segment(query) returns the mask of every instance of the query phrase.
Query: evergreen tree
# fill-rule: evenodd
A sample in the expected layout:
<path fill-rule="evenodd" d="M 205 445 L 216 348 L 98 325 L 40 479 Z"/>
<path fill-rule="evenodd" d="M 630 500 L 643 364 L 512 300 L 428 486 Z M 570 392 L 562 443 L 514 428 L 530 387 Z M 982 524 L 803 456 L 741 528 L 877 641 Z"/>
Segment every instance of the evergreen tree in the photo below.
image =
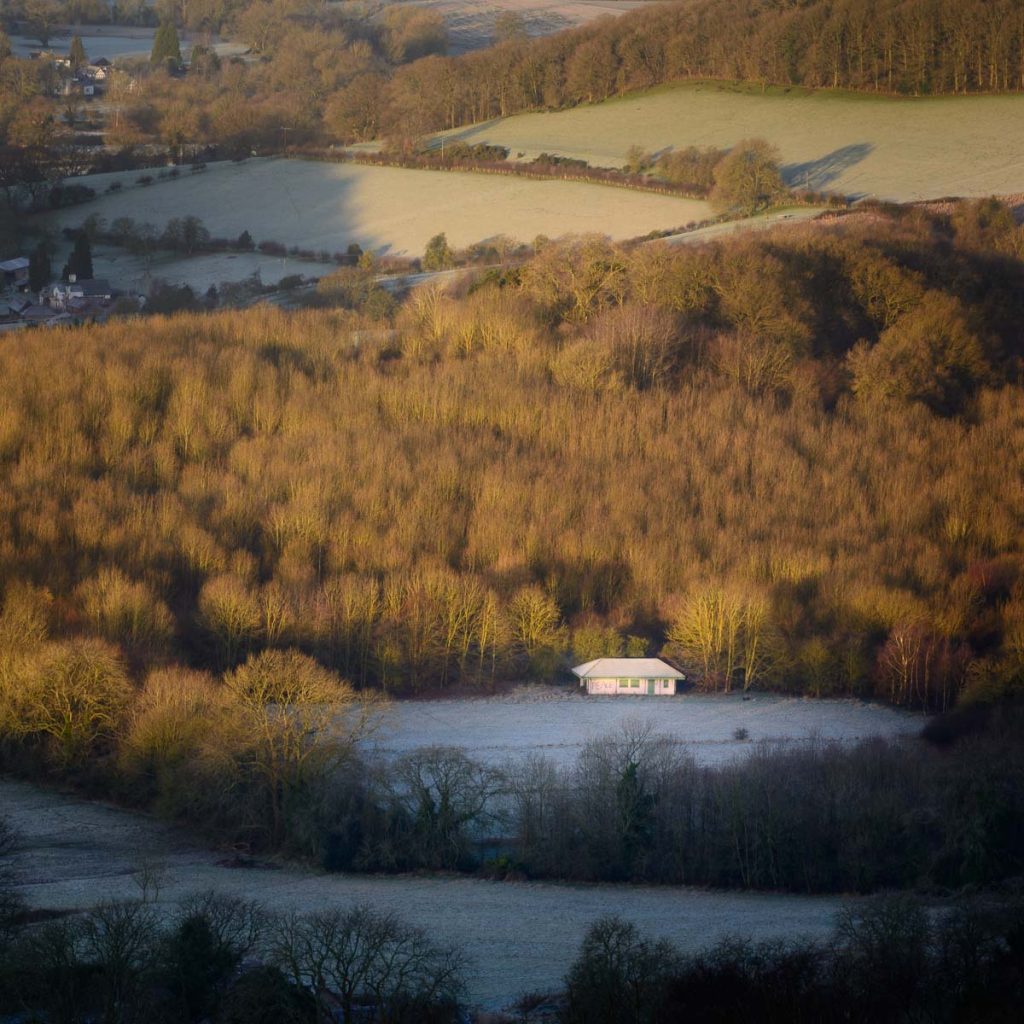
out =
<path fill-rule="evenodd" d="M 155 66 L 171 61 L 177 64 L 181 61 L 180 43 L 176 27 L 171 21 L 164 21 L 160 25 L 155 35 L 150 60 L 151 64 Z"/>
<path fill-rule="evenodd" d="M 448 244 L 445 232 L 431 238 L 428 242 L 422 264 L 425 271 L 438 271 L 450 268 L 454 265 L 453 253 Z"/>
<path fill-rule="evenodd" d="M 64 270 L 64 276 L 69 279 L 72 274 L 76 280 L 88 280 L 93 278 L 93 270 L 91 252 L 91 247 L 88 235 L 83 231 L 77 235 L 74 246 Z"/>
<path fill-rule="evenodd" d="M 41 241 L 29 258 L 29 287 L 32 292 L 39 292 L 52 278 L 52 270 L 50 256 L 45 244 Z"/>
<path fill-rule="evenodd" d="M 72 70 L 76 70 L 88 63 L 86 52 L 80 36 L 76 35 L 72 38 L 69 50 L 69 59 Z"/>

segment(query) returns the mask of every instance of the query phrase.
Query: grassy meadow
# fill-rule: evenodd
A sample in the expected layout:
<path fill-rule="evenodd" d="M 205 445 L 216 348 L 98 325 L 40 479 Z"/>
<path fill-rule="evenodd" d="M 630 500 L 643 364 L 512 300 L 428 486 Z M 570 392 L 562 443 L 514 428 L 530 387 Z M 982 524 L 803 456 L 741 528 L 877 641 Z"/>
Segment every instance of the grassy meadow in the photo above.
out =
<path fill-rule="evenodd" d="M 526 243 L 543 234 L 549 237 L 594 232 L 620 240 L 710 217 L 710 205 L 700 201 L 565 181 L 535 181 L 512 177 L 361 166 L 296 160 L 262 159 L 211 166 L 207 171 L 143 187 L 136 186 L 137 173 L 99 175 L 75 180 L 102 193 L 95 201 L 45 215 L 43 223 L 54 229 L 78 225 L 91 214 L 109 221 L 126 216 L 161 228 L 171 217 L 198 216 L 214 236 L 235 237 L 247 229 L 255 241 L 268 240 L 333 252 L 355 241 L 365 248 L 394 255 L 419 256 L 432 236 L 444 231 L 451 245 L 461 247 L 501 234 Z M 102 194 L 114 180 L 123 183 L 121 192 Z"/>
<path fill-rule="evenodd" d="M 898 99 L 843 92 L 773 89 L 708 83 L 661 88 L 563 111 L 523 114 L 447 134 L 466 142 L 501 145 L 528 160 L 545 151 L 578 158 L 599 166 L 621 166 L 633 144 L 654 152 L 691 146 L 729 148 L 748 136 L 764 137 L 779 148 L 790 185 L 903 202 L 948 196 L 976 197 L 1024 191 L 1024 96 L 995 96 Z"/>

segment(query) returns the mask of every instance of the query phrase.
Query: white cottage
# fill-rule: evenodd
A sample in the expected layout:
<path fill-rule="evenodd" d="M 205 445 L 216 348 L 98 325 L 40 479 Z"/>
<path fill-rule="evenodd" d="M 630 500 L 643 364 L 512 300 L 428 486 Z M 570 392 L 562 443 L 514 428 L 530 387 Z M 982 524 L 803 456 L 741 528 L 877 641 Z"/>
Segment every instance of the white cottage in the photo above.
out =
<path fill-rule="evenodd" d="M 672 695 L 676 693 L 677 681 L 685 679 L 685 675 L 663 661 L 655 658 L 600 658 L 571 669 L 589 694 L 660 695 Z"/>

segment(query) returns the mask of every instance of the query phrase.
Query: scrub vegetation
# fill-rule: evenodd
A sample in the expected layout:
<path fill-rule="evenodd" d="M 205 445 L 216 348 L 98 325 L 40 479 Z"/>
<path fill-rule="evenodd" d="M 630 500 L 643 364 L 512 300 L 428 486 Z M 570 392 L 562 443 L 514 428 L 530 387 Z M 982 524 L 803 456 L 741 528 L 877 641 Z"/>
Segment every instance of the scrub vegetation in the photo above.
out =
<path fill-rule="evenodd" d="M 118 1024 L 145 1020 L 166 1024 L 216 1020 L 220 1024 L 318 1024 L 337 1010 L 350 1020 L 358 1013 L 381 1024 L 448 1024 L 460 1019 L 458 1008 L 467 958 L 454 948 L 435 943 L 424 931 L 364 906 L 293 915 L 269 915 L 257 902 L 211 893 L 199 893 L 181 901 L 168 915 L 144 899 L 106 902 L 80 914 L 58 916 L 30 929 L 17 921 L 0 934 L 0 1006 L 5 1011 L 69 1023 L 97 1020 Z"/>
<path fill-rule="evenodd" d="M 983 1020 L 995 1024 L 1016 1018 L 1020 973 L 1024 964 L 1024 911 L 1019 896 L 998 904 L 964 902 L 935 917 L 912 899 L 891 896 L 842 911 L 829 942 L 753 943 L 734 938 L 685 956 L 668 941 L 650 939 L 629 922 L 612 916 L 594 922 L 567 977 L 566 1005 L 560 1019 L 569 1024 L 669 1024 L 676 1021 L 712 1022 L 741 1020 L 826 1022 L 840 1019 L 854 1023 L 922 1019 L 937 1022 Z"/>

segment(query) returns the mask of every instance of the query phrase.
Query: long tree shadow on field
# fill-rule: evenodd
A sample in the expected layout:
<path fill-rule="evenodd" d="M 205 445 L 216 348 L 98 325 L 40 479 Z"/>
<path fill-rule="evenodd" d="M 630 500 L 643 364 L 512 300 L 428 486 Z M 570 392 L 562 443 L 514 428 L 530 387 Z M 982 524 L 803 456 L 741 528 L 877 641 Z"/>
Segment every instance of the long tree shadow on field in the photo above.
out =
<path fill-rule="evenodd" d="M 875 150 L 871 143 L 859 143 L 843 147 L 819 159 L 803 163 L 786 165 L 782 170 L 784 181 L 791 187 L 819 190 L 826 188 L 846 171 L 866 159 Z"/>

